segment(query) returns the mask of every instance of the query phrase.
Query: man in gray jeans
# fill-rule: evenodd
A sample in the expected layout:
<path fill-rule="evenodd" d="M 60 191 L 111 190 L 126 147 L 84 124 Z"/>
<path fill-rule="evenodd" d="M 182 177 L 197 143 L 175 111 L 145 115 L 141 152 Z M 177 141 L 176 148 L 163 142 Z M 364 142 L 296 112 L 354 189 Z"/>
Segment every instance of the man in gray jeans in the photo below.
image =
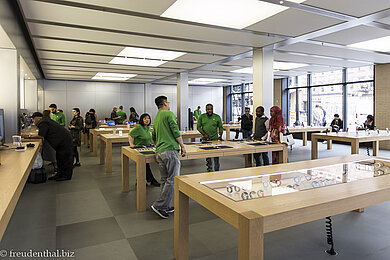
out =
<path fill-rule="evenodd" d="M 174 195 L 174 177 L 180 175 L 180 164 L 179 152 L 181 147 L 181 154 L 184 158 L 186 152 L 175 116 L 170 110 L 169 103 L 166 96 L 160 96 L 155 99 L 155 102 L 159 110 L 154 120 L 153 125 L 152 139 L 156 145 L 156 159 L 158 163 L 161 176 L 161 190 L 160 197 L 155 201 L 151 207 L 154 212 L 164 219 L 168 218 L 168 213 L 172 213 L 174 209 L 171 205 Z"/>

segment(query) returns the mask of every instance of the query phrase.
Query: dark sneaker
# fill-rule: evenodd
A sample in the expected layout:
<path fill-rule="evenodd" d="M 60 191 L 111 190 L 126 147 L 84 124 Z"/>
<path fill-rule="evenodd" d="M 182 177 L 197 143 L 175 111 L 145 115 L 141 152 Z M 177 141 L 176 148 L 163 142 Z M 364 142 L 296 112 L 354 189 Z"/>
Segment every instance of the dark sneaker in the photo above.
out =
<path fill-rule="evenodd" d="M 168 208 L 169 209 L 165 212 L 170 213 L 174 213 L 174 207 L 172 207 Z"/>
<path fill-rule="evenodd" d="M 154 212 L 160 216 L 161 218 L 166 219 L 169 217 L 168 213 L 166 211 L 160 210 L 156 208 L 152 205 L 151 208 Z"/>

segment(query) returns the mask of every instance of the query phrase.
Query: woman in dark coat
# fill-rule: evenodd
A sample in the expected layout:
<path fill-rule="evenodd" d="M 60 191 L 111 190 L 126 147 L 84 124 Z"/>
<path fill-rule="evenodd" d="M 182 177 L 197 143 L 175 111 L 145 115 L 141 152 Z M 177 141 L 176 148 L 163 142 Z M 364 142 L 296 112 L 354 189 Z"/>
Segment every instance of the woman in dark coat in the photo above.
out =
<path fill-rule="evenodd" d="M 83 119 L 80 115 L 80 109 L 78 108 L 73 108 L 72 112 L 73 118 L 70 122 L 69 126 L 68 127 L 70 131 L 72 137 L 73 145 L 73 149 L 74 157 L 76 161 L 74 165 L 75 166 L 81 166 L 79 159 L 79 155 L 77 147 L 81 147 L 81 132 L 83 128 Z"/>
<path fill-rule="evenodd" d="M 138 123 L 139 119 L 139 116 L 136 111 L 134 107 L 132 107 L 131 106 L 130 111 L 129 121 L 131 121 L 135 123 Z"/>

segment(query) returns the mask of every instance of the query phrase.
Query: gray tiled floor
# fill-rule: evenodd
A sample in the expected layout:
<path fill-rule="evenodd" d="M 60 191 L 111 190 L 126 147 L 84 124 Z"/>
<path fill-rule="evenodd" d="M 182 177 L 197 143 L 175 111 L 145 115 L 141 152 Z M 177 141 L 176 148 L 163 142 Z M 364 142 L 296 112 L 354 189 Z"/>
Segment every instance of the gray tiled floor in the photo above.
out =
<path fill-rule="evenodd" d="M 0 245 L 0 249 L 29 250 L 59 249 L 74 250 L 77 259 L 173 259 L 173 215 L 167 220 L 162 220 L 149 210 L 142 213 L 136 212 L 135 183 L 135 173 L 131 175 L 131 192 L 121 193 L 121 177 L 120 150 L 118 146 L 113 147 L 113 173 L 106 174 L 104 166 L 100 165 L 98 157 L 94 157 L 85 147 L 82 148 L 81 157 L 82 166 L 74 170 L 74 177 L 71 181 L 58 183 L 51 182 L 35 185 L 27 184 L 23 192 Z M 335 243 L 335 247 L 339 254 L 337 259 L 389 259 L 390 251 L 390 201 L 367 208 L 365 213 L 350 212 L 333 217 Z M 192 200 L 190 206 L 190 258 L 207 260 L 216 259 L 237 259 L 237 231 L 232 227 Z M 325 232 L 325 221 L 321 220 L 266 234 L 265 239 L 265 259 L 336 259 L 324 253 L 327 248 Z M 326 150 L 326 144 L 319 144 L 320 158 L 350 154 L 350 146 L 334 144 L 333 150 Z M 298 140 L 293 150 L 288 152 L 290 162 L 310 159 L 310 145 L 304 148 Z M 205 172 L 205 160 L 190 160 L 182 162 L 181 174 Z M 221 158 L 221 170 L 231 169 L 244 167 L 243 156 Z M 147 201 L 149 206 L 159 194 L 159 188 L 147 186 Z M 158 167 L 152 163 L 153 174 L 159 179 Z M 380 156 L 390 157 L 390 152 L 380 150 Z M 361 149 L 360 154 L 366 154 L 366 149 Z M 134 163 L 130 166 L 134 173 Z"/>

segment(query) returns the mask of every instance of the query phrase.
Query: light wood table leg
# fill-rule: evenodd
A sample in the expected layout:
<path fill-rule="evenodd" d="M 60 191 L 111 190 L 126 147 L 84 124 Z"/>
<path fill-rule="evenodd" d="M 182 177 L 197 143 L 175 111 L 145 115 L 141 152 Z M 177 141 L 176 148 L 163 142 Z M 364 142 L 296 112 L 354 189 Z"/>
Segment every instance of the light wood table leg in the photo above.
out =
<path fill-rule="evenodd" d="M 97 134 L 94 134 L 93 137 L 93 155 L 96 156 L 97 156 L 97 149 L 98 151 L 97 145 L 98 147 L 97 136 L 98 138 Z"/>
<path fill-rule="evenodd" d="M 252 154 L 244 154 L 245 162 L 245 168 L 250 167 L 252 167 Z"/>
<path fill-rule="evenodd" d="M 308 133 L 306 131 L 302 132 L 302 134 L 303 146 L 307 146 L 307 137 Z"/>
<path fill-rule="evenodd" d="M 245 212 L 239 216 L 238 235 L 238 260 L 262 260 L 263 258 L 264 239 L 263 226 L 263 220 L 261 216 L 253 212 Z"/>
<path fill-rule="evenodd" d="M 89 142 L 90 148 L 89 146 L 90 152 L 93 152 L 93 136 L 91 132 L 89 134 Z"/>
<path fill-rule="evenodd" d="M 327 140 L 327 149 L 330 150 L 332 149 L 332 140 Z"/>
<path fill-rule="evenodd" d="M 379 154 L 379 141 L 375 141 L 371 142 L 373 143 L 373 156 L 378 156 Z"/>
<path fill-rule="evenodd" d="M 358 140 L 354 140 L 356 141 L 351 142 L 351 154 L 359 154 L 359 144 Z"/>
<path fill-rule="evenodd" d="M 318 141 L 312 134 L 311 141 L 311 159 L 318 159 L 318 145 L 317 141 Z"/>
<path fill-rule="evenodd" d="M 121 155 L 122 163 L 122 192 L 129 192 L 130 188 L 129 187 L 129 158 L 125 155 L 124 155 L 122 151 Z"/>
<path fill-rule="evenodd" d="M 111 173 L 112 171 L 112 142 L 108 140 L 107 139 L 106 146 L 106 173 Z"/>
<path fill-rule="evenodd" d="M 359 154 L 359 143 L 357 139 L 356 141 L 352 142 L 351 143 L 351 154 Z M 362 213 L 364 212 L 364 208 L 361 208 L 354 210 L 355 212 Z"/>
<path fill-rule="evenodd" d="M 100 142 L 100 165 L 104 165 L 105 163 L 105 148 L 106 144 L 101 137 Z"/>
<path fill-rule="evenodd" d="M 226 130 L 226 140 L 230 140 L 230 127 L 227 127 Z"/>
<path fill-rule="evenodd" d="M 144 158 L 143 157 L 139 157 L 136 165 L 137 173 L 137 211 L 146 211 L 146 163 Z"/>
<path fill-rule="evenodd" d="M 288 147 L 287 145 L 283 145 L 283 150 L 281 151 L 279 151 L 279 155 L 278 157 L 280 165 L 282 163 L 287 163 L 288 161 Z"/>
<path fill-rule="evenodd" d="M 180 192 L 177 182 L 175 180 L 174 209 L 175 207 L 174 218 L 174 256 L 176 260 L 185 260 L 189 258 L 189 198 L 185 194 Z"/>

